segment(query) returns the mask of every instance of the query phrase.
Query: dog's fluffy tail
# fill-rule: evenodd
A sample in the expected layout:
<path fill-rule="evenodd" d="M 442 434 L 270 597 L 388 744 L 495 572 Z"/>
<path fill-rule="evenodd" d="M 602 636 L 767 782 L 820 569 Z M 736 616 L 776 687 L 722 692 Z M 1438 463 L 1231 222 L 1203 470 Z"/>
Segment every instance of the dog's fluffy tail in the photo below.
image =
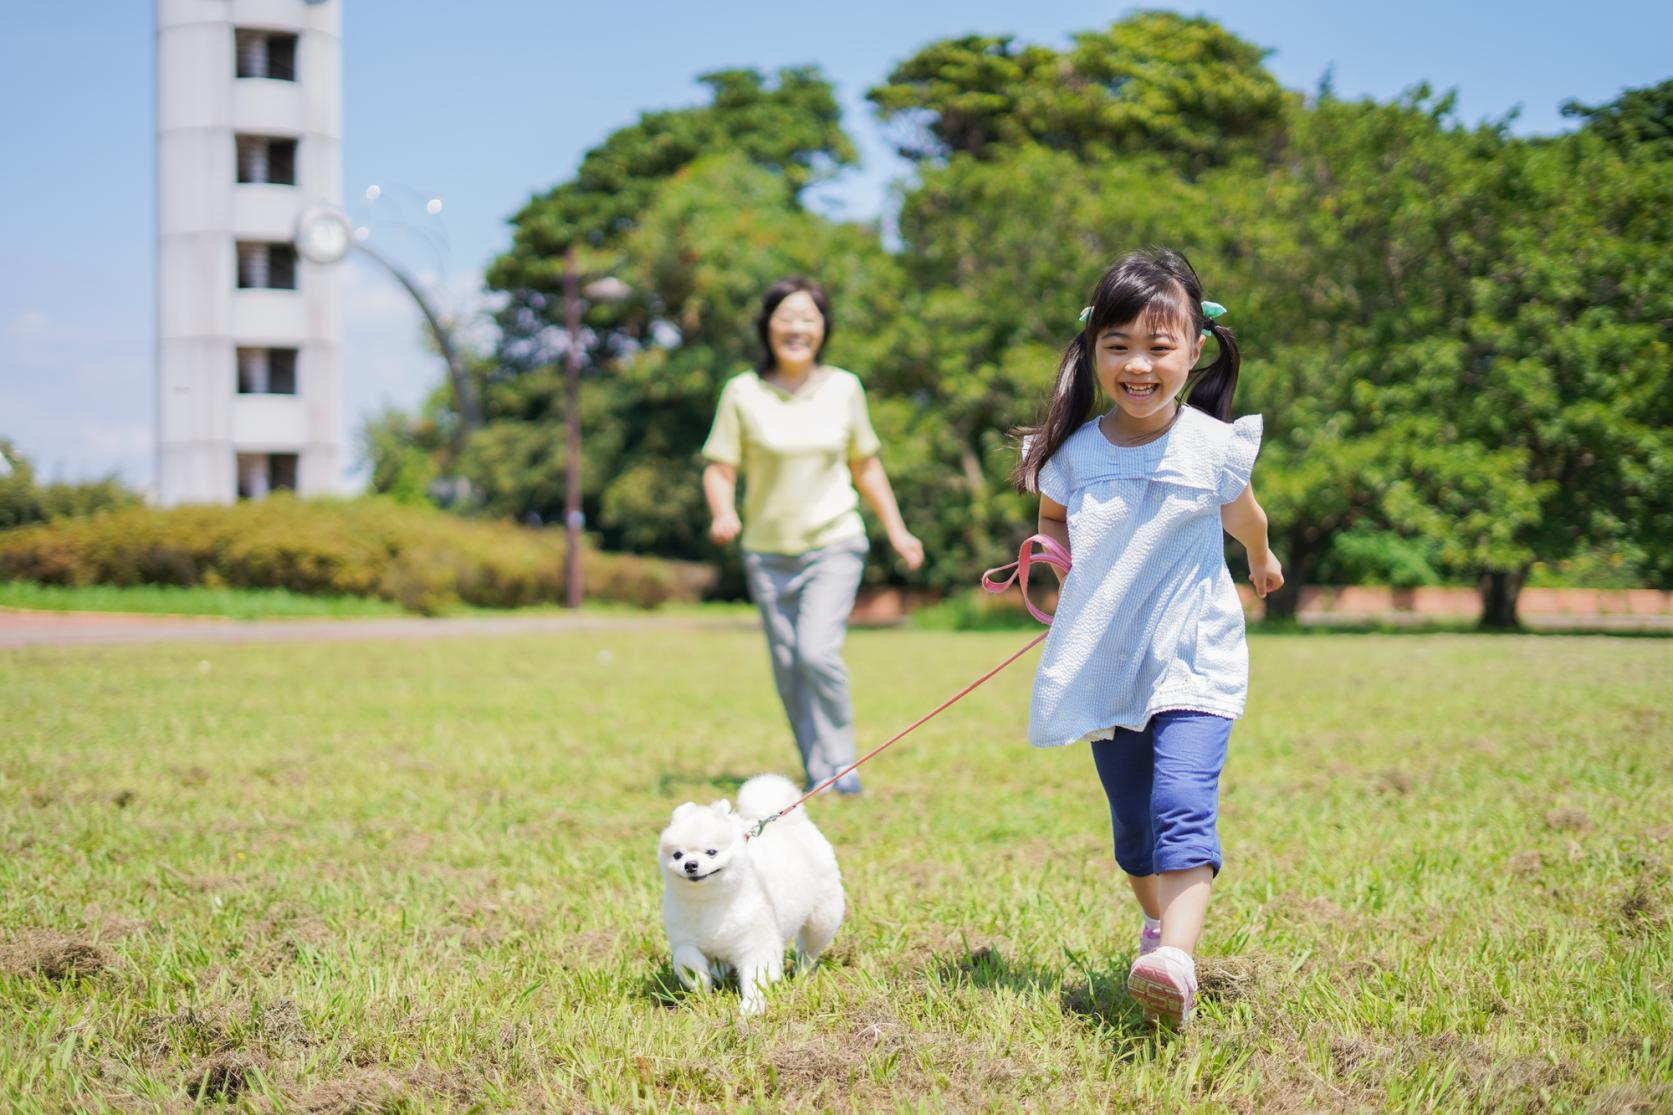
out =
<path fill-rule="evenodd" d="M 748 779 L 738 790 L 736 800 L 736 809 L 739 816 L 748 820 L 757 821 L 774 814 L 795 802 L 801 795 L 791 781 L 777 774 L 761 774 Z M 803 810 L 797 809 L 782 819 L 788 821 L 803 816 Z"/>

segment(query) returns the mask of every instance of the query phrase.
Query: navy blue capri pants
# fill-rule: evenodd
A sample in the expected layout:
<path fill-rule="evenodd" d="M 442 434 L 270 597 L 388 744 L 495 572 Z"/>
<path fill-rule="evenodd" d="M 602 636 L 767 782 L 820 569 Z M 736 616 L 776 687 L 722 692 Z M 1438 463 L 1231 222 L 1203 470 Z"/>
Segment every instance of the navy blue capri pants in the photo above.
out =
<path fill-rule="evenodd" d="M 1139 877 L 1209 865 L 1217 876 L 1223 859 L 1217 833 L 1218 781 L 1225 764 L 1232 719 L 1205 713 L 1179 710 L 1156 713 L 1140 732 L 1117 727 L 1113 739 L 1091 742 L 1096 768 L 1111 806 L 1115 858 L 1124 872 Z"/>

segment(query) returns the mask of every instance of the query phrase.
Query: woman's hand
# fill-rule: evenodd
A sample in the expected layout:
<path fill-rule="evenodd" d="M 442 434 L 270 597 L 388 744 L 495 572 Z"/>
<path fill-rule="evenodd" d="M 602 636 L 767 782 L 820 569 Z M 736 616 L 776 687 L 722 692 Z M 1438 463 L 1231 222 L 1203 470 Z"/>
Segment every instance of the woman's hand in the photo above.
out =
<path fill-rule="evenodd" d="M 1259 553 L 1249 553 L 1250 578 L 1258 597 L 1264 600 L 1267 595 L 1280 589 L 1285 584 L 1281 564 L 1274 554 L 1268 549 L 1263 549 Z"/>
<path fill-rule="evenodd" d="M 712 540 L 718 544 L 725 545 L 731 542 L 741 531 L 741 521 L 735 511 L 728 510 L 714 517 L 709 528 L 709 534 Z"/>
<path fill-rule="evenodd" d="M 924 563 L 924 549 L 921 541 L 908 531 L 902 529 L 889 535 L 889 542 L 909 571 L 916 571 Z"/>

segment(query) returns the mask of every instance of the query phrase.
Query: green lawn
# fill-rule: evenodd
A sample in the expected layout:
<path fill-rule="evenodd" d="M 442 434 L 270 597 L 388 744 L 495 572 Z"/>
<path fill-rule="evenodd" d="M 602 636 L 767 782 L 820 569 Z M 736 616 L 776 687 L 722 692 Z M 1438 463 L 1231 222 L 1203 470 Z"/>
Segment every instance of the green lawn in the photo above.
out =
<path fill-rule="evenodd" d="M 370 598 L 306 596 L 278 589 L 262 590 L 153 585 L 126 586 L 96 585 L 75 587 L 39 584 L 25 581 L 0 581 L 0 607 L 48 611 L 75 611 L 214 616 L 242 619 L 325 617 L 394 616 L 406 614 L 397 603 Z"/>
<path fill-rule="evenodd" d="M 776 990 L 764 1017 L 740 1022 L 735 992 L 689 997 L 671 990 L 653 847 L 673 805 L 729 795 L 745 775 L 793 765 L 758 635 L 671 627 L 666 630 L 479 641 L 37 650 L 0 655 L 0 1105 L 14 1111 L 170 1110 L 229 1097 L 253 1109 L 314 1110 L 1144 1109 L 1202 1103 L 1214 1108 L 1667 1110 L 1673 1106 L 1673 640 L 1592 638 L 1334 635 L 1254 638 L 1253 701 L 1234 735 L 1221 824 L 1228 853 L 1204 939 L 1205 1000 L 1195 1029 L 1175 1039 L 1148 1032 L 1121 991 L 1137 921 L 1110 859 L 1104 804 L 1085 749 L 1032 752 L 1022 739 L 1032 656 L 865 768 L 867 795 L 812 807 L 842 861 L 852 911 L 825 966 Z M 857 631 L 848 644 L 864 747 L 891 734 L 1030 636 Z"/>
<path fill-rule="evenodd" d="M 309 596 L 278 589 L 241 589 L 152 585 L 123 586 L 97 585 L 75 587 L 39 584 L 25 581 L 0 581 L 0 612 L 7 608 L 61 612 L 70 611 L 192 616 L 216 616 L 239 620 L 324 618 L 398 617 L 411 614 L 392 601 L 352 596 Z M 746 616 L 755 614 L 748 603 L 669 603 L 655 610 L 658 615 Z M 555 603 L 512 609 L 486 609 L 460 604 L 449 610 L 449 615 L 520 615 L 562 614 L 568 610 Z M 644 616 L 647 610 L 626 603 L 590 599 L 583 604 L 586 613 Z"/>

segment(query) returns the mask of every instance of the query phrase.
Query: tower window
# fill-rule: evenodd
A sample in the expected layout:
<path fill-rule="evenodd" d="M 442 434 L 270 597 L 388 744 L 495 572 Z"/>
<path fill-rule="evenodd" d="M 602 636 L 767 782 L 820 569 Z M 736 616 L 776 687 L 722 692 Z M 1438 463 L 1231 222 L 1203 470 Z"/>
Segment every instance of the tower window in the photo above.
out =
<path fill-rule="evenodd" d="M 248 29 L 236 29 L 235 36 L 236 75 L 239 78 L 260 78 L 289 81 L 296 81 L 296 56 L 298 39 L 296 35 Z"/>
<path fill-rule="evenodd" d="M 236 457 L 238 499 L 260 499 L 275 491 L 288 490 L 295 491 L 297 484 L 298 455 L 294 453 L 238 453 Z"/>
<path fill-rule="evenodd" d="M 296 185 L 296 162 L 297 140 L 257 136 L 239 135 L 237 139 L 237 183 L 265 184 Z"/>
<path fill-rule="evenodd" d="M 237 352 L 237 389 L 239 394 L 270 394 L 293 395 L 297 394 L 297 349 L 291 348 L 238 347 Z"/>
<path fill-rule="evenodd" d="M 296 290 L 296 254 L 293 245 L 286 243 L 241 241 L 237 243 L 237 284 L 240 289 L 275 289 Z"/>

